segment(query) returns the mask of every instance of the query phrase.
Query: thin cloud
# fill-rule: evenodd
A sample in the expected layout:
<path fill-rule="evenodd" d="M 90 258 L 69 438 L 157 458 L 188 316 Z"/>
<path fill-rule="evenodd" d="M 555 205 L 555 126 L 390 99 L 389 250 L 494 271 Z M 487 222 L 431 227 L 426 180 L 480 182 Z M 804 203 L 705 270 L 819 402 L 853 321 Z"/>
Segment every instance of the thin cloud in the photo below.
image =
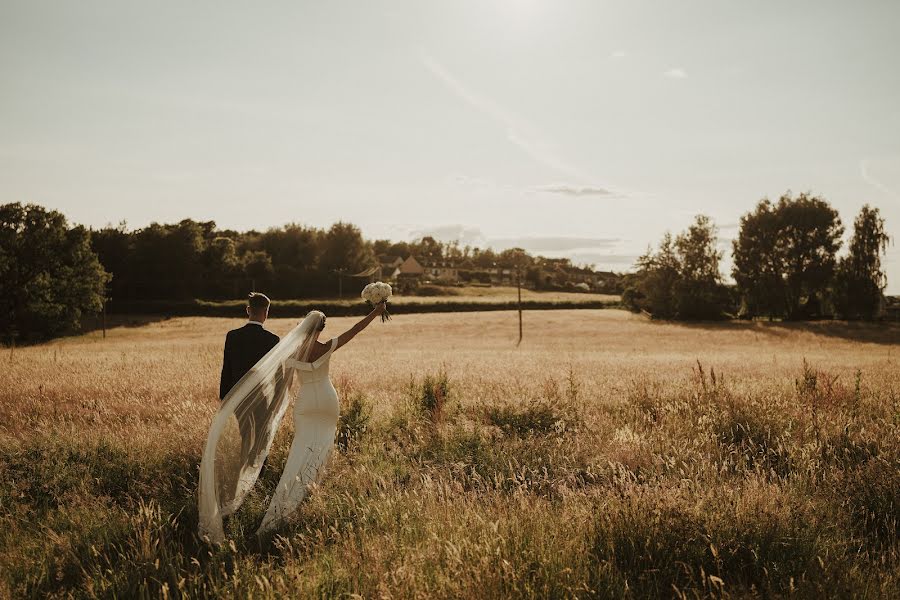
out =
<path fill-rule="evenodd" d="M 684 69 L 680 68 L 671 68 L 664 72 L 664 75 L 669 78 L 678 79 L 682 79 L 687 78 L 687 73 Z"/>
<path fill-rule="evenodd" d="M 553 185 L 540 186 L 534 189 L 540 192 L 556 194 L 579 197 L 590 196 L 614 196 L 613 192 L 601 187 L 591 186 L 581 186 L 566 184 L 555 184 Z"/>
<path fill-rule="evenodd" d="M 419 239 L 426 236 L 430 236 L 442 242 L 451 242 L 456 241 L 464 245 L 483 245 L 485 242 L 485 236 L 479 228 L 458 224 L 450 224 L 411 231 L 408 237 L 411 239 Z"/>
<path fill-rule="evenodd" d="M 610 54 L 611 58 L 618 59 L 623 58 L 626 56 L 626 52 L 622 50 L 617 50 L 613 52 Z"/>
<path fill-rule="evenodd" d="M 583 264 L 592 265 L 594 269 L 601 270 L 608 270 L 616 272 L 629 271 L 633 270 L 639 255 L 595 252 L 576 252 L 566 256 L 575 264 Z"/>
<path fill-rule="evenodd" d="M 617 238 L 593 238 L 561 236 L 557 237 L 549 236 L 528 236 L 530 237 L 507 238 L 489 238 L 488 243 L 491 247 L 501 249 L 517 247 L 534 252 L 567 252 L 580 249 L 587 250 L 597 250 L 615 248 L 620 244 L 621 240 Z"/>
<path fill-rule="evenodd" d="M 900 198 L 900 194 L 889 187 L 871 175 L 869 169 L 872 158 L 864 158 L 859 161 L 860 175 L 865 182 L 884 193 L 896 199 Z M 887 157 L 890 159 L 898 159 L 899 157 Z"/>
<path fill-rule="evenodd" d="M 468 105 L 491 118 L 503 127 L 508 141 L 521 150 L 536 162 L 552 170 L 576 179 L 591 180 L 591 176 L 565 160 L 526 122 L 492 100 L 478 93 L 462 82 L 432 57 L 424 52 L 420 52 L 420 61 L 447 89 Z"/>

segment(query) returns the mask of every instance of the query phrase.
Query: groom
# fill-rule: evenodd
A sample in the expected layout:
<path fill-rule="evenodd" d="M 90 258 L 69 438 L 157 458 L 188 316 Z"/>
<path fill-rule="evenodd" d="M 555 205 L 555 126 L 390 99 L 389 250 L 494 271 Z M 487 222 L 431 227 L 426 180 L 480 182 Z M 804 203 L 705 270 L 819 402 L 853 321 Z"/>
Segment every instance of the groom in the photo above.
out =
<path fill-rule="evenodd" d="M 243 327 L 228 332 L 226 338 L 220 384 L 219 396 L 221 401 L 237 382 L 270 350 L 280 341 L 279 337 L 262 327 L 268 316 L 270 301 L 268 297 L 261 293 L 253 292 L 249 294 L 246 310 L 249 320 Z"/>

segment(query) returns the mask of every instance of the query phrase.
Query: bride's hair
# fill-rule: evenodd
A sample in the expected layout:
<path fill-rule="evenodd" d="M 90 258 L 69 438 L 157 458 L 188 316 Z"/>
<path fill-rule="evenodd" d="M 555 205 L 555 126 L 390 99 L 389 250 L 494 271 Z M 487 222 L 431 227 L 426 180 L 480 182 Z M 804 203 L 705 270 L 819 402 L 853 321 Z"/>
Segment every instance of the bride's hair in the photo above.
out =
<path fill-rule="evenodd" d="M 317 331 L 321 332 L 322 331 L 323 331 L 325 327 L 326 317 L 321 311 L 313 310 L 308 313 L 307 316 L 311 315 L 309 314 L 317 313 L 321 315 L 321 320 L 318 326 Z"/>

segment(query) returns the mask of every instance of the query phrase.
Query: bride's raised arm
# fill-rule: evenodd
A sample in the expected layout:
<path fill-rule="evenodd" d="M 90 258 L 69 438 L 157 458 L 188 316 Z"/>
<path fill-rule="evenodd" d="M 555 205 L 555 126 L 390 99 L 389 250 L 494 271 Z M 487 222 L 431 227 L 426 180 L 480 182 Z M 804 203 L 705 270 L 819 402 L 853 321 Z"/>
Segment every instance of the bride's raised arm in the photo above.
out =
<path fill-rule="evenodd" d="M 341 347 L 350 341 L 354 337 L 368 326 L 373 320 L 384 312 L 386 308 L 386 303 L 382 302 L 375 305 L 371 312 L 352 327 L 337 337 L 338 341 L 335 350 Z"/>

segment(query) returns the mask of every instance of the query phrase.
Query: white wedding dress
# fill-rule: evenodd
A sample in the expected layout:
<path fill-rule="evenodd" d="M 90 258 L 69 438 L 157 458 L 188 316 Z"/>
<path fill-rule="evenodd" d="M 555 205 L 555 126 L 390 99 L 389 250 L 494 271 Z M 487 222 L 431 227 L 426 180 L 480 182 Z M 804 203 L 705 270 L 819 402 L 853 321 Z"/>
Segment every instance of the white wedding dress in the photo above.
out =
<path fill-rule="evenodd" d="M 306 495 L 309 485 L 317 480 L 332 450 L 339 416 L 339 402 L 337 393 L 329 377 L 329 367 L 330 357 L 337 345 L 337 337 L 329 342 L 329 349 L 314 362 L 305 362 L 293 359 L 284 360 L 285 369 L 295 369 L 301 383 L 294 408 L 294 437 L 285 467 L 270 504 L 257 533 L 264 534 L 278 527 L 299 505 Z"/>

